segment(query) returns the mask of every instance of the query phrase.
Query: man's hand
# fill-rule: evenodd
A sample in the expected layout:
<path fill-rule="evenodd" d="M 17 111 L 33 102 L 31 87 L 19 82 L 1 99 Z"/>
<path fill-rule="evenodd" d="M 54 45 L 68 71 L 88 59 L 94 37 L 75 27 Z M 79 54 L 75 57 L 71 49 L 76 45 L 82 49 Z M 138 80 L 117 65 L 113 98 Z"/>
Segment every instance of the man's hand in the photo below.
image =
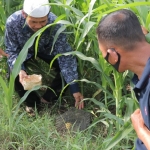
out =
<path fill-rule="evenodd" d="M 83 100 L 83 95 L 79 92 L 73 94 L 74 98 L 75 98 L 75 107 L 79 109 L 83 109 L 84 108 L 84 102 L 82 100 Z M 82 101 L 82 102 L 81 101 Z"/>
<path fill-rule="evenodd" d="M 28 77 L 28 76 L 24 70 L 21 70 L 19 73 L 19 82 L 22 84 L 23 79 Z"/>
<path fill-rule="evenodd" d="M 8 53 L 7 55 L 1 48 L 0 51 L 0 57 L 4 56 L 8 57 Z"/>
<path fill-rule="evenodd" d="M 139 138 L 141 130 L 145 128 L 144 122 L 140 109 L 136 109 L 138 110 L 135 110 L 133 114 L 132 113 L 131 118 L 132 124 Z"/>
<path fill-rule="evenodd" d="M 132 124 L 136 132 L 138 137 L 144 144 L 148 150 L 150 150 L 150 141 L 149 143 L 150 137 L 150 130 L 145 126 L 144 122 L 140 109 L 137 109 L 131 116 L 131 118 Z"/>

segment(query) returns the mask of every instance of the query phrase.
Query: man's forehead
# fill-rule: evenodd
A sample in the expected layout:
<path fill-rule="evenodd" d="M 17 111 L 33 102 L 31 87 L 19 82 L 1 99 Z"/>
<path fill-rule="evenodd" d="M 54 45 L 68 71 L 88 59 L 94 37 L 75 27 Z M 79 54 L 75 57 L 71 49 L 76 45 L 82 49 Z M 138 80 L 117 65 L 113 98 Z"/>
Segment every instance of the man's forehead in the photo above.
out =
<path fill-rule="evenodd" d="M 47 16 L 39 18 L 31 17 L 33 16 L 31 16 L 26 17 L 30 20 L 35 21 L 42 21 L 47 19 L 49 17 Z"/>

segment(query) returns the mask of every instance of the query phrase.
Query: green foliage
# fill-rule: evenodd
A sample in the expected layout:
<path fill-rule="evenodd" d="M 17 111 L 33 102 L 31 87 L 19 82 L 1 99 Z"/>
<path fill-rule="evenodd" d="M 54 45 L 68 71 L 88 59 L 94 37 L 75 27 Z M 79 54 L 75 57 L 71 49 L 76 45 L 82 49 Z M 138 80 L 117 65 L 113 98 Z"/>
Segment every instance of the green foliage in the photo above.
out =
<path fill-rule="evenodd" d="M 2 127 L 1 131 L 2 135 L 2 139 L 7 139 L 1 147 L 4 149 L 34 149 L 36 146 L 36 149 L 71 149 L 75 150 L 80 149 L 84 150 L 93 149 L 99 150 L 100 149 L 107 149 L 105 150 L 114 149 L 129 149 L 133 148 L 133 141 L 136 137 L 130 122 L 130 114 L 139 106 L 134 95 L 133 91 L 127 91 L 126 87 L 129 83 L 132 75 L 129 71 L 122 74 L 118 74 L 103 58 L 99 50 L 96 34 L 96 30 L 98 22 L 103 16 L 110 12 L 124 8 L 130 9 L 135 12 L 143 26 L 150 30 L 150 19 L 149 21 L 150 13 L 150 1 L 148 0 L 89 0 L 51 0 L 50 3 L 51 7 L 51 11 L 58 15 L 57 20 L 52 24 L 46 26 L 37 32 L 27 41 L 19 55 L 11 75 L 9 83 L 5 82 L 4 75 L 0 79 L 1 86 L 0 95 L 1 93 L 0 102 L 2 105 L 2 111 L 0 108 L 0 113 L 3 114 L 0 120 Z M 54 38 L 53 45 L 51 51 L 52 51 L 55 43 L 60 33 L 65 31 L 68 36 L 69 42 L 74 50 L 75 51 L 63 54 L 58 54 L 50 64 L 50 69 L 54 60 L 63 55 L 73 55 L 77 56 L 80 79 L 73 82 L 79 82 L 84 96 L 84 100 L 86 104 L 86 109 L 93 114 L 93 121 L 90 127 L 86 131 L 75 133 L 75 136 L 68 134 L 65 136 L 60 135 L 55 131 L 52 118 L 47 114 L 44 116 L 37 115 L 37 120 L 27 118 L 25 114 L 20 111 L 20 106 L 28 94 L 33 90 L 38 90 L 41 86 L 36 87 L 28 92 L 20 99 L 18 104 L 13 104 L 14 96 L 14 81 L 20 69 L 21 64 L 26 58 L 28 48 L 32 45 L 36 37 L 37 37 L 35 49 L 35 58 L 37 52 L 39 39 L 43 31 L 47 28 L 53 26 L 58 23 L 61 23 L 65 25 L 58 30 Z M 0 41 L 2 46 L 6 19 L 14 11 L 22 8 L 22 1 L 16 0 L 1 0 L 0 3 Z M 150 41 L 150 34 L 146 34 L 147 41 Z M 62 91 L 67 87 L 67 84 Z"/>

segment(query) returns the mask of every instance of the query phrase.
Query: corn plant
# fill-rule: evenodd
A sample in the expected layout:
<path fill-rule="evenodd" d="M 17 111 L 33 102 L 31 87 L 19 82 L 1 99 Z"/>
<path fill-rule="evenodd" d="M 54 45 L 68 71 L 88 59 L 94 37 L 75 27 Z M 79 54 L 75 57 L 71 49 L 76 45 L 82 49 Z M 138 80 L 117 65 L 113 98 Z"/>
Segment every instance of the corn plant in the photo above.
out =
<path fill-rule="evenodd" d="M 38 86 L 34 88 L 31 90 L 27 91 L 25 95 L 21 98 L 18 104 L 13 109 L 13 101 L 14 87 L 14 83 L 15 79 L 19 72 L 21 68 L 21 64 L 24 62 L 28 52 L 28 47 L 29 49 L 32 45 L 34 41 L 36 36 L 40 34 L 41 31 L 38 31 L 27 41 L 20 53 L 16 61 L 13 69 L 10 75 L 10 77 L 8 85 L 5 82 L 1 76 L 0 75 L 0 80 L 1 86 L 3 90 L 3 95 L 4 95 L 2 99 L 1 99 L 4 109 L 5 112 L 4 112 L 6 120 L 8 120 L 9 124 L 8 129 L 9 132 L 10 130 L 10 136 L 11 134 L 11 133 L 17 125 L 18 122 L 19 124 L 19 120 L 22 118 L 23 114 L 21 114 L 21 116 L 16 119 L 16 117 L 18 113 L 20 105 L 26 98 L 31 91 L 39 89 L 42 86 Z M 15 113 L 12 112 L 15 110 Z M 42 87 L 47 87 L 45 86 L 44 86 Z"/>
<path fill-rule="evenodd" d="M 1 77 L 0 79 L 1 85 L 3 89 L 4 93 L 1 93 L 4 95 L 4 99 L 1 99 L 5 108 L 6 112 L 5 112 L 10 124 L 9 130 L 12 131 L 15 129 L 13 127 L 17 125 L 22 117 L 21 115 L 16 122 L 15 117 L 17 115 L 20 105 L 26 97 L 30 92 L 29 90 L 14 109 L 13 107 L 12 98 L 14 91 L 14 81 L 20 69 L 20 65 L 24 60 L 27 53 L 27 49 L 32 45 L 37 35 L 35 56 L 38 48 L 38 41 L 42 33 L 45 29 L 54 25 L 57 23 L 61 23 L 65 25 L 55 34 L 52 50 L 56 40 L 58 36 L 61 32 L 65 31 L 69 38 L 69 41 L 74 51 L 69 53 L 62 54 L 58 54 L 54 59 L 56 59 L 62 55 L 73 55 L 77 56 L 78 60 L 80 79 L 77 81 L 81 83 L 82 92 L 86 95 L 86 91 L 84 89 L 84 83 L 89 85 L 93 85 L 96 87 L 94 93 L 91 93 L 90 97 L 85 97 L 84 101 L 92 103 L 93 107 L 90 107 L 92 113 L 94 117 L 93 124 L 86 130 L 90 130 L 100 122 L 106 126 L 108 133 L 103 142 L 99 145 L 97 149 L 106 149 L 106 150 L 119 148 L 119 142 L 127 137 L 126 141 L 133 140 L 132 131 L 133 129 L 129 120 L 130 118 L 130 114 L 139 106 L 134 95 L 132 91 L 127 95 L 124 84 L 131 78 L 129 71 L 122 74 L 119 74 L 111 67 L 106 62 L 99 51 L 96 34 L 96 28 L 99 20 L 105 15 L 116 10 L 124 8 L 132 9 L 138 16 L 140 21 L 143 26 L 150 30 L 149 22 L 149 15 L 150 17 L 149 8 L 150 5 L 149 0 L 146 1 L 128 0 L 64 0 L 51 0 L 50 3 L 52 12 L 58 15 L 57 20 L 52 24 L 46 26 L 33 35 L 27 42 L 21 52 L 17 60 L 8 85 L 4 81 Z M 9 0 L 5 1 L 1 1 L 4 7 L 0 7 L 2 11 L 5 7 L 6 13 L 1 13 L 1 17 L 5 17 L 0 27 L 4 32 L 4 24 L 7 14 L 14 11 L 14 9 L 21 8 L 22 4 L 19 4 L 12 9 L 13 2 Z M 68 140 L 71 143 L 67 143 L 66 147 L 69 148 L 70 146 L 74 148 L 83 149 L 79 146 L 75 144 Z M 92 110 L 95 106 L 99 109 L 95 111 Z M 102 98 L 96 98 L 97 95 L 102 95 Z M 37 88 L 31 90 L 36 90 L 40 87 L 35 87 Z M 147 39 L 149 39 L 149 35 L 147 35 Z M 15 113 L 11 114 L 15 109 Z M 51 66 L 54 61 L 49 65 Z M 115 110 L 115 113 L 112 111 Z M 97 78 L 93 78 L 93 76 Z M 124 108 L 126 108 L 124 112 Z M 113 130 L 115 127 L 115 131 Z"/>
<path fill-rule="evenodd" d="M 123 2 L 125 3 L 125 1 L 113 1 L 113 3 L 106 3 L 103 5 L 96 8 L 94 8 L 94 4 L 96 3 L 97 5 L 96 1 L 90 1 L 88 9 L 87 7 L 82 11 L 79 13 L 81 14 L 76 17 L 73 13 L 73 19 L 68 18 L 72 21 L 73 20 L 76 28 L 74 30 L 74 35 L 75 39 L 73 44 L 76 49 L 77 50 L 88 55 L 87 51 L 85 51 L 85 47 L 89 45 L 89 52 L 93 47 L 93 45 L 97 44 L 95 38 L 94 33 L 96 22 L 93 22 L 97 19 L 98 20 L 104 15 L 113 11 L 121 9 L 126 8 L 136 9 L 136 6 L 140 7 L 146 7 L 147 9 L 148 10 L 148 6 L 144 6 L 145 5 L 149 5 L 149 2 L 142 1 L 137 1 L 130 3 L 128 2 L 130 1 L 126 1 L 127 4 L 122 4 Z M 123 108 L 121 103 L 125 104 L 124 103 L 123 100 L 123 95 L 122 91 L 124 87 L 123 85 L 128 74 L 128 72 L 124 72 L 126 73 L 120 75 L 111 68 L 107 69 L 107 65 L 109 64 L 104 63 L 100 57 L 100 64 L 104 70 L 100 72 L 100 74 L 102 79 L 101 83 L 105 88 L 109 87 L 113 93 L 114 99 L 115 99 L 116 113 L 116 117 L 121 118 L 123 117 L 123 112 L 121 109 Z M 116 141 L 117 142 L 123 138 L 121 136 L 117 136 L 119 140 L 115 137 L 114 138 L 110 144 L 109 143 L 108 149 L 112 146 L 113 148 L 113 144 L 116 145 Z M 115 124 L 118 130 L 121 129 L 121 131 L 125 129 L 126 125 L 119 123 L 117 119 Z M 82 69 L 79 71 L 82 71 L 85 63 L 81 61 L 79 61 L 79 67 Z M 113 83 L 107 81 L 111 81 L 111 79 L 108 74 L 110 72 L 114 79 Z M 105 92 L 105 100 L 106 108 L 108 104 L 107 99 L 107 92 Z M 148 18 L 148 11 L 147 12 L 147 14 L 142 12 L 146 12 L 147 11 L 140 11 L 142 14 Z M 131 114 L 135 108 L 137 105 L 133 103 L 134 105 L 130 111 Z M 133 130 L 130 124 L 130 127 L 128 131 L 130 132 Z M 87 2 L 83 1 L 83 5 Z M 121 132 L 116 135 L 119 135 L 123 132 Z M 149 24 L 147 18 L 147 25 Z M 133 100 L 135 100 L 134 96 L 133 95 Z M 127 111 L 126 114 L 130 115 Z M 128 120 L 125 121 L 129 121 L 129 117 L 128 115 Z M 90 35 L 92 37 L 92 41 L 90 37 Z M 79 72 L 82 74 L 83 76 L 83 72 Z M 110 118 L 110 113 L 109 116 L 109 120 L 112 116 Z M 94 55 L 96 54 L 92 53 L 90 53 Z M 107 74 L 104 76 L 105 72 Z M 90 42 L 87 40 L 91 40 Z M 80 9 L 82 6 L 81 4 Z M 128 125 L 127 128 L 129 127 Z M 123 134 L 126 135 L 128 134 Z"/>

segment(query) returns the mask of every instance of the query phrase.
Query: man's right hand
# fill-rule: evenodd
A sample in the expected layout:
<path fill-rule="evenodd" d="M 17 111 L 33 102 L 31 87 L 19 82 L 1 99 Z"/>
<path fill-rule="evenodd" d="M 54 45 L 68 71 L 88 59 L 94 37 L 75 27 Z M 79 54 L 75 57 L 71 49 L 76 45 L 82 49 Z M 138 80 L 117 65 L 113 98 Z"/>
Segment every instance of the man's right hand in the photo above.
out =
<path fill-rule="evenodd" d="M 28 77 L 27 73 L 23 70 L 20 70 L 19 75 L 19 81 L 22 85 L 23 79 Z"/>
<path fill-rule="evenodd" d="M 150 137 L 150 130 L 145 126 L 144 122 L 140 109 L 137 109 L 131 116 L 131 118 L 132 124 L 136 132 L 138 137 L 145 145 L 148 150 L 150 150 L 150 139 L 149 141 Z"/>

